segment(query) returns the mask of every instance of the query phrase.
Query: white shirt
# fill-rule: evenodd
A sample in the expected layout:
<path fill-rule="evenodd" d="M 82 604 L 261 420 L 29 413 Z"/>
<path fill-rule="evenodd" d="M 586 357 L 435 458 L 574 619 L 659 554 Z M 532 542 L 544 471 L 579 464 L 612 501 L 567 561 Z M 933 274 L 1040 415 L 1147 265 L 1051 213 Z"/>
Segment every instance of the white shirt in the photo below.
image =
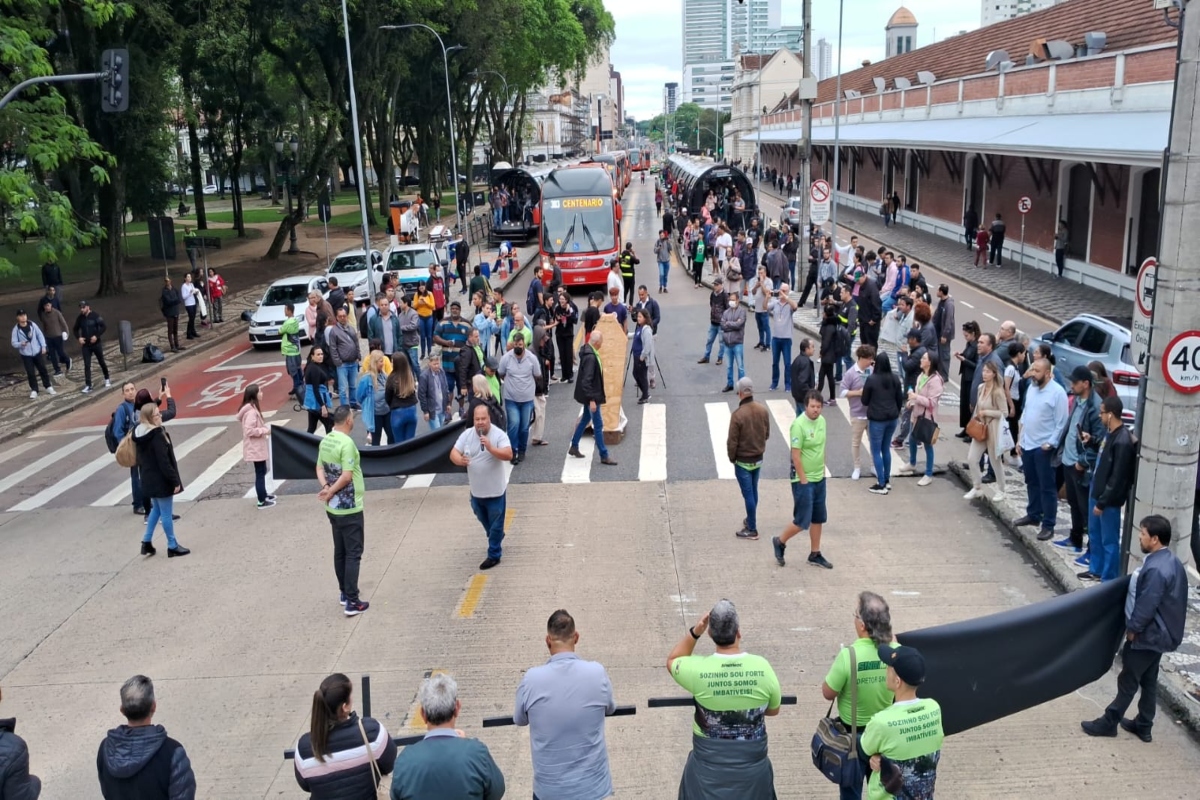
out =
<path fill-rule="evenodd" d="M 180 288 L 181 298 L 185 306 L 194 306 L 196 303 L 196 296 L 198 293 L 193 283 L 189 282 L 184 282 Z"/>
<path fill-rule="evenodd" d="M 607 284 L 606 289 L 611 289 L 615 287 L 619 292 L 622 292 L 624 287 L 623 281 L 621 276 L 616 270 L 610 270 L 607 277 L 606 282 Z"/>
<path fill-rule="evenodd" d="M 725 261 L 732 246 L 732 236 L 728 233 L 722 233 L 717 238 L 715 243 L 717 248 L 717 258 L 719 262 Z"/>
<path fill-rule="evenodd" d="M 504 462 L 497 459 L 482 445 L 480 435 L 473 426 L 464 429 L 453 447 L 470 460 L 467 469 L 470 491 L 473 497 L 484 499 L 499 497 L 505 494 L 507 486 L 507 477 Z M 495 424 L 491 424 L 487 437 L 493 448 L 500 449 L 510 447 L 511 443 L 505 431 Z"/>

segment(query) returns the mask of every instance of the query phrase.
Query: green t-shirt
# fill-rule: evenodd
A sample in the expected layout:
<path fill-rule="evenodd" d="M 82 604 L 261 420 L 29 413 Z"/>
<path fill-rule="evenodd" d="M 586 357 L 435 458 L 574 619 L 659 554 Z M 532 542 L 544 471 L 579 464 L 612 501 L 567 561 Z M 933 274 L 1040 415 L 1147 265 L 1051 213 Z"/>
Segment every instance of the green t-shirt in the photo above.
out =
<path fill-rule="evenodd" d="M 892 705 L 895 695 L 885 687 L 887 667 L 878 659 L 878 647 L 870 638 L 860 638 L 851 645 L 857 657 L 857 724 L 861 729 L 880 711 Z M 838 693 L 837 703 L 839 715 L 842 720 L 851 721 L 850 665 L 848 648 L 843 648 L 834 660 L 824 680 L 825 684 Z"/>
<path fill-rule="evenodd" d="M 507 344 L 512 344 L 515 340 L 516 336 L 519 335 L 525 340 L 525 345 L 527 349 L 531 348 L 533 335 L 532 331 L 527 327 L 523 327 L 519 329 L 514 328 L 509 334 Z"/>
<path fill-rule="evenodd" d="M 824 456 L 826 437 L 826 421 L 822 415 L 815 420 L 810 419 L 806 413 L 801 413 L 793 422 L 790 429 L 790 448 L 801 450 L 801 463 L 808 482 L 818 482 L 825 478 L 825 463 Z M 793 461 L 790 480 L 794 483 L 799 481 Z"/>
<path fill-rule="evenodd" d="M 897 764 L 903 774 L 906 797 L 933 797 L 936 772 L 943 740 L 942 717 L 938 702 L 929 698 L 919 698 L 914 701 L 895 704 L 877 713 L 864 730 L 861 741 L 863 753 L 870 757 L 876 754 L 885 755 Z M 868 787 L 868 800 L 888 800 L 894 796 L 884 790 L 880 782 L 880 772 L 873 772 Z"/>
<path fill-rule="evenodd" d="M 766 737 L 765 712 L 779 708 L 781 701 L 780 684 L 770 664 L 762 657 L 743 653 L 738 655 L 713 654 L 708 656 L 691 655 L 677 658 L 672 664 L 671 673 L 675 681 L 694 696 L 697 706 L 693 726 L 694 735 L 717 739 L 758 740 Z"/>
<path fill-rule="evenodd" d="M 321 441 L 318 458 L 326 477 L 326 481 L 333 485 L 346 470 L 352 471 L 352 481 L 330 498 L 327 505 L 328 512 L 335 515 L 349 515 L 363 511 L 365 493 L 360 454 L 356 445 L 350 436 L 335 430 L 327 434 Z"/>

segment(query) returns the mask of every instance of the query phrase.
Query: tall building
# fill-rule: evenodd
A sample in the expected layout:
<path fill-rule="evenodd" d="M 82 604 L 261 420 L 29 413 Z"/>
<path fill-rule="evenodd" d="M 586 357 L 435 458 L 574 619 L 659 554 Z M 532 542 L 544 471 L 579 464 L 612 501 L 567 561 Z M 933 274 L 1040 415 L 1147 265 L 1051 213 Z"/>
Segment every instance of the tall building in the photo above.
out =
<path fill-rule="evenodd" d="M 663 95 L 663 114 L 667 115 L 674 114 L 679 104 L 679 84 L 676 82 L 669 82 L 664 84 Z"/>
<path fill-rule="evenodd" d="M 683 0 L 683 59 L 684 73 L 682 102 L 694 102 L 704 107 L 730 110 L 735 61 L 737 54 L 752 52 L 772 52 L 771 34 L 779 28 L 781 0 L 746 0 L 740 3 L 733 0 Z"/>
<path fill-rule="evenodd" d="M 910 52 L 917 47 L 917 32 L 918 24 L 914 14 L 902 5 L 893 14 L 885 27 L 886 37 L 886 45 L 885 58 Z"/>
<path fill-rule="evenodd" d="M 1025 14 L 1053 6 L 1063 0 L 981 0 L 981 25 L 985 26 L 1013 18 Z"/>
<path fill-rule="evenodd" d="M 833 76 L 832 45 L 823 37 L 818 40 L 815 49 L 815 75 L 818 80 L 824 80 Z"/>

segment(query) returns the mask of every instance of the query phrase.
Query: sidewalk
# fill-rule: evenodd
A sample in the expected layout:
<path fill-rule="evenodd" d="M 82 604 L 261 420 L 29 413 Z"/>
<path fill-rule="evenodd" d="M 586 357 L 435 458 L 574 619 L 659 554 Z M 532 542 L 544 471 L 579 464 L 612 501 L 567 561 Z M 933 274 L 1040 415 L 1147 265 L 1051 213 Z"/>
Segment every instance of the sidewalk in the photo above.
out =
<path fill-rule="evenodd" d="M 116 406 L 120 396 L 119 388 L 122 383 L 132 381 L 139 384 L 161 374 L 173 364 L 247 335 L 247 325 L 240 318 L 243 311 L 253 309 L 269 284 L 270 280 L 231 294 L 224 299 L 225 322 L 206 328 L 202 339 L 191 343 L 185 354 L 177 356 L 168 353 L 165 362 L 142 364 L 142 349 L 149 343 L 165 346 L 165 332 L 161 325 L 134 330 L 134 351 L 128 357 L 128 367 L 120 353 L 115 321 L 111 324 L 104 351 L 111 375 L 112 388 L 103 389 L 103 377 L 97 364 L 93 363 L 93 394 L 81 394 L 83 365 L 77 346 L 68 349 L 72 362 L 70 373 L 53 384 L 59 394 L 50 397 L 41 389 L 36 400 L 28 399 L 28 385 L 23 379 L 0 390 L 0 443 L 7 442 L 30 433 L 61 417 L 98 400 Z M 520 266 L 503 281 L 493 280 L 494 287 L 504 290 L 538 257 L 538 247 L 534 244 L 516 248 Z M 313 270 L 324 272 L 324 254 L 317 258 L 297 265 L 296 274 L 301 275 Z M 461 295 L 454 294 L 447 299 L 462 299 Z M 211 258 L 209 266 L 218 264 Z"/>
<path fill-rule="evenodd" d="M 954 241 L 906 226 L 901 222 L 886 228 L 879 216 L 839 206 L 838 225 L 870 241 L 862 243 L 868 248 L 880 242 L 898 253 L 902 251 L 913 261 L 930 267 L 981 290 L 1021 306 L 1060 325 L 1078 314 L 1086 313 L 1130 319 L 1133 312 L 1131 301 L 1121 299 L 1097 289 L 1051 277 L 1050 273 L 1026 267 L 1021 281 L 1017 265 L 1010 260 L 1003 268 L 978 268 L 972 265 L 974 254 L 966 249 L 965 241 Z M 778 203 L 782 202 L 779 195 L 764 187 L 761 194 Z"/>

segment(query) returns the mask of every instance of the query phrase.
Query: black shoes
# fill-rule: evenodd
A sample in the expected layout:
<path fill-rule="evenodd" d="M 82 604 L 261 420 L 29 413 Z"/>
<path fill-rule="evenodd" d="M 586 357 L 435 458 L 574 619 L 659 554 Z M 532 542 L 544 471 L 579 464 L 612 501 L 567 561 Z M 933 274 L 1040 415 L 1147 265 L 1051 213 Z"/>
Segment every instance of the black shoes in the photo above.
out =
<path fill-rule="evenodd" d="M 785 556 L 786 545 L 782 543 L 779 537 L 773 537 L 772 542 L 774 555 L 778 565 L 782 567 L 786 565 Z"/>
<path fill-rule="evenodd" d="M 738 538 L 748 540 L 756 540 L 759 538 L 757 530 L 751 530 L 746 528 L 743 528 L 734 534 Z"/>
<path fill-rule="evenodd" d="M 168 549 L 168 558 L 181 557 L 188 555 L 192 551 L 182 546 L 178 545 L 174 548 Z"/>
<path fill-rule="evenodd" d="M 734 388 L 732 384 L 728 384 L 723 388 L 722 392 L 727 393 L 731 392 L 735 389 Z"/>
<path fill-rule="evenodd" d="M 494 558 L 488 556 L 479 566 L 479 570 L 486 570 L 490 569 L 494 567 L 500 563 L 500 559 Z"/>
<path fill-rule="evenodd" d="M 702 364 L 709 363 L 709 358 L 706 356 L 697 361 L 698 364 Z"/>
<path fill-rule="evenodd" d="M 614 466 L 618 464 L 616 460 L 610 457 L 605 457 L 601 459 L 600 464 L 605 465 Z"/>
<path fill-rule="evenodd" d="M 1025 526 L 1030 526 L 1039 524 L 1039 520 L 1034 520 L 1031 516 L 1026 515 L 1014 521 L 1014 525 L 1018 527 Z"/>
<path fill-rule="evenodd" d="M 1038 541 L 1048 541 L 1052 539 L 1054 535 L 1054 530 L 1051 528 L 1042 528 L 1036 537 Z"/>
<path fill-rule="evenodd" d="M 142 541 L 141 545 L 141 549 L 140 554 L 145 555 L 152 556 L 156 554 L 156 550 L 151 542 Z"/>
<path fill-rule="evenodd" d="M 577 458 L 584 458 L 584 456 L 577 447 L 571 447 L 568 451 L 568 455 Z"/>
<path fill-rule="evenodd" d="M 810 553 L 807 560 L 808 564 L 811 566 L 821 567 L 827 569 L 833 569 L 832 563 L 828 562 L 819 551 Z"/>
<path fill-rule="evenodd" d="M 1119 726 L 1124 730 L 1136 736 L 1147 744 L 1152 742 L 1152 735 L 1150 730 L 1139 728 L 1134 720 L 1123 718 L 1119 722 Z"/>
<path fill-rule="evenodd" d="M 1094 720 L 1081 722 L 1081 727 L 1084 733 L 1090 736 L 1097 737 L 1117 737 L 1117 727 L 1111 724 L 1106 717 L 1101 717 Z"/>
<path fill-rule="evenodd" d="M 512 466 L 516 466 L 520 464 L 523 457 L 519 454 L 514 455 L 511 461 Z"/>

